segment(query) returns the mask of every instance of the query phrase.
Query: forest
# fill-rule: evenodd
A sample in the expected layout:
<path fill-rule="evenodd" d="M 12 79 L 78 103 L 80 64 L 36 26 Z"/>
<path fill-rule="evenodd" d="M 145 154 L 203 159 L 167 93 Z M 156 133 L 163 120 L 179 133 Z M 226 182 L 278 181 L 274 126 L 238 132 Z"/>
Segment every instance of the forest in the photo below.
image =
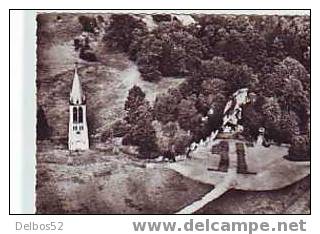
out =
<path fill-rule="evenodd" d="M 254 139 L 258 133 L 259 127 L 266 127 L 266 137 L 276 143 L 290 143 L 290 157 L 298 157 L 310 158 L 310 20 L 309 16 L 244 16 L 222 15 L 193 15 L 196 23 L 186 26 L 178 20 L 167 15 L 154 15 L 154 20 L 159 22 L 159 26 L 150 32 L 145 23 L 131 15 L 112 15 L 104 39 L 109 46 L 126 53 L 138 66 L 143 79 L 153 82 L 170 77 L 186 77 L 186 81 L 181 84 L 178 89 L 169 89 L 167 93 L 157 97 L 153 106 L 144 99 L 143 91 L 138 87 L 133 87 L 129 94 L 125 108 L 128 112 L 124 122 L 128 130 L 124 136 L 124 143 L 131 144 L 139 146 L 140 153 L 144 154 L 148 152 L 162 150 L 164 144 L 158 143 L 157 132 L 153 123 L 155 119 L 163 129 L 169 129 L 167 136 L 176 146 L 176 153 L 182 153 L 184 149 L 190 142 L 205 138 L 213 130 L 221 126 L 223 108 L 230 95 L 237 90 L 245 87 L 249 88 L 253 102 L 245 107 L 243 114 L 244 135 L 250 139 Z M 201 119 L 212 106 L 214 114 L 206 124 L 201 124 Z M 191 137 L 188 137 L 187 131 L 191 131 Z"/>
<path fill-rule="evenodd" d="M 175 145 L 175 154 L 183 154 L 190 143 L 204 138 L 221 126 L 224 106 L 234 92 L 242 88 L 249 88 L 251 103 L 244 108 L 242 122 L 244 129 L 243 135 L 249 140 L 254 140 L 257 136 L 259 127 L 266 128 L 266 138 L 276 144 L 286 143 L 291 145 L 288 153 L 292 159 L 301 160 L 310 159 L 310 95 L 311 89 L 310 68 L 310 16 L 210 15 L 201 14 L 191 15 L 195 23 L 186 25 L 173 15 L 165 14 L 151 15 L 157 27 L 150 29 L 144 21 L 135 15 L 123 14 L 112 14 L 105 25 L 103 41 L 108 48 L 125 53 L 138 67 L 142 79 L 151 82 L 157 82 L 168 77 L 185 80 L 176 88 L 171 88 L 165 93 L 157 96 L 153 104 L 146 100 L 144 91 L 138 86 L 131 87 L 125 105 L 126 117 L 114 123 L 111 130 L 112 136 L 123 137 L 123 144 L 138 146 L 141 157 L 155 157 L 167 150 L 171 145 Z M 94 33 L 98 23 L 104 21 L 103 17 L 95 17 L 80 16 L 79 21 L 84 31 Z M 215 110 L 205 124 L 200 120 L 210 109 Z M 88 60 L 96 60 L 95 55 L 89 54 Z M 80 52 L 85 60 L 85 50 Z"/>

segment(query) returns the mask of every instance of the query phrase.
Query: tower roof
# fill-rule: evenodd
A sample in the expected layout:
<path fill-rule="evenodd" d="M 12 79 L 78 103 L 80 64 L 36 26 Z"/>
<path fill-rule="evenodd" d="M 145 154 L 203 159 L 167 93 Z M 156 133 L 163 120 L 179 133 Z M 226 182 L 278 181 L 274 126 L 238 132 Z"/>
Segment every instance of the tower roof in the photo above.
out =
<path fill-rule="evenodd" d="M 83 104 L 85 101 L 85 97 L 83 93 L 80 80 L 77 69 L 77 64 L 75 64 L 75 68 L 73 81 L 72 88 L 70 94 L 70 103 L 75 104 Z"/>

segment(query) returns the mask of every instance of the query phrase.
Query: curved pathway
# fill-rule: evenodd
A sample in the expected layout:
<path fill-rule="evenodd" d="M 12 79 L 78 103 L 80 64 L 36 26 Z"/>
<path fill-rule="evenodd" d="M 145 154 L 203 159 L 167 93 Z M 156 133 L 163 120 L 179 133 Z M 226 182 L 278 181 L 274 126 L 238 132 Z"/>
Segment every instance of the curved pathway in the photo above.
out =
<path fill-rule="evenodd" d="M 275 190 L 285 187 L 298 181 L 310 174 L 310 162 L 295 162 L 289 161 L 283 158 L 288 152 L 288 148 L 283 146 L 271 146 L 267 148 L 259 146 L 249 147 L 245 147 L 245 156 L 248 169 L 248 172 L 256 172 L 243 174 L 237 173 L 237 162 L 236 143 L 241 143 L 246 144 L 242 141 L 233 139 L 222 140 L 217 138 L 211 145 L 202 148 L 193 153 L 193 158 L 185 161 L 169 164 L 168 167 L 189 178 L 208 184 L 215 185 L 214 189 L 195 202 L 177 212 L 179 214 L 188 214 L 193 213 L 205 206 L 205 205 L 219 197 L 231 188 L 242 190 L 255 191 Z M 219 168 L 219 155 L 211 153 L 211 147 L 222 141 L 227 141 L 229 145 L 229 152 L 230 164 L 227 172 L 222 172 L 215 170 L 208 170 L 208 168 Z"/>

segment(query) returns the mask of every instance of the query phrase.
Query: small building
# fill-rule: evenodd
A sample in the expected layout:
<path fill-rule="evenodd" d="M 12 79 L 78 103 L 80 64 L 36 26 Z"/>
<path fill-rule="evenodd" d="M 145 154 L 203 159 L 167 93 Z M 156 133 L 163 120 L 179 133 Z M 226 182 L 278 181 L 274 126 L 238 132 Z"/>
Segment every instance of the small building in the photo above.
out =
<path fill-rule="evenodd" d="M 88 130 L 86 118 L 86 100 L 81 86 L 80 77 L 79 79 L 77 64 L 75 66 L 74 75 L 71 92 L 70 91 L 69 108 L 69 131 L 68 144 L 69 150 L 85 150 L 89 149 L 89 145 Z"/>

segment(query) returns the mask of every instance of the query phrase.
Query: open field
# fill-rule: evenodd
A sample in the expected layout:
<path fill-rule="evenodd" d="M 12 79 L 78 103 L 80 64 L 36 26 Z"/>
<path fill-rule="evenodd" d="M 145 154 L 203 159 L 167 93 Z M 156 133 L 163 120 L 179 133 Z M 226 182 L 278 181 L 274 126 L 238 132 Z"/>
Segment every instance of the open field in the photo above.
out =
<path fill-rule="evenodd" d="M 310 214 L 310 176 L 309 176 L 289 186 L 278 190 L 266 191 L 253 191 L 233 190 L 227 191 L 224 195 L 213 201 L 195 213 L 198 214 L 206 214 L 210 213 L 217 214 Z"/>
<path fill-rule="evenodd" d="M 211 190 L 213 186 L 200 183 L 184 177 L 171 170 L 164 168 L 151 169 L 145 168 L 139 163 L 127 155 L 121 154 L 115 155 L 109 150 L 90 150 L 86 152 L 70 154 L 67 150 L 54 150 L 54 146 L 49 143 L 46 147 L 42 147 L 47 151 L 38 150 L 38 155 L 37 174 L 38 178 L 37 195 L 37 213 L 93 213 L 116 214 L 172 213 L 191 203 L 195 200 Z"/>

